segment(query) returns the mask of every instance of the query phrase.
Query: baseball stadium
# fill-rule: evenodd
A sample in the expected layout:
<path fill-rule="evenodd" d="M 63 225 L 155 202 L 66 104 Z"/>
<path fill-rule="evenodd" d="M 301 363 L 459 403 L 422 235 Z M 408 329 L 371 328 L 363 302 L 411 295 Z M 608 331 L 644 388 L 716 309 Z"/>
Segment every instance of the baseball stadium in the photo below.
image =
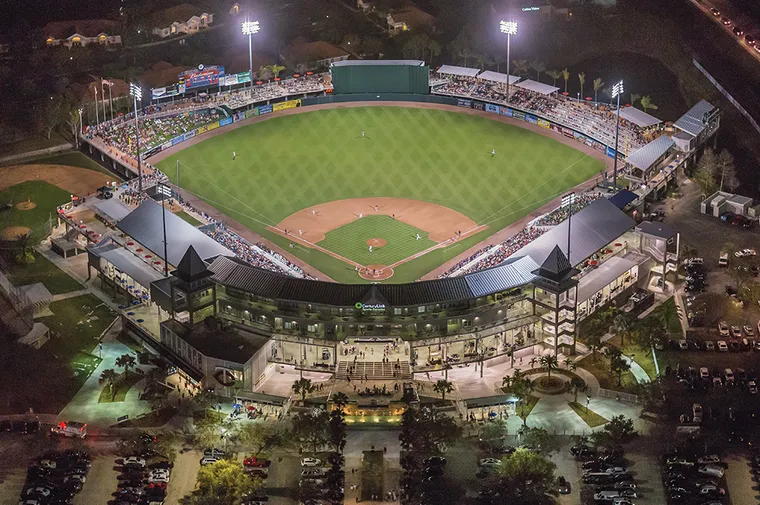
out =
<path fill-rule="evenodd" d="M 83 151 L 128 181 L 103 188 L 87 203 L 71 200 L 57 214 L 67 233 L 53 242 L 63 255 L 73 247 L 71 232 L 87 238 L 88 266 L 108 288 L 130 299 L 122 316 L 124 331 L 180 368 L 187 378 L 230 396 L 232 383 L 243 401 L 263 388 L 272 394 L 275 372 L 324 374 L 341 378 L 411 378 L 415 373 L 472 374 L 469 363 L 483 371 L 532 355 L 577 353 L 576 324 L 612 299 L 666 288 L 678 265 L 679 234 L 669 226 L 634 219 L 646 199 L 659 195 L 711 140 L 719 127 L 719 109 L 702 100 L 671 126 L 637 109 L 574 101 L 547 84 L 489 71 L 445 65 L 432 71 L 421 61 L 356 61 L 335 62 L 327 74 L 294 75 L 286 79 L 222 90 L 221 75 L 203 92 L 161 103 L 160 97 L 138 112 L 90 127 L 82 136 Z M 83 209 L 96 217 L 83 225 Z"/>

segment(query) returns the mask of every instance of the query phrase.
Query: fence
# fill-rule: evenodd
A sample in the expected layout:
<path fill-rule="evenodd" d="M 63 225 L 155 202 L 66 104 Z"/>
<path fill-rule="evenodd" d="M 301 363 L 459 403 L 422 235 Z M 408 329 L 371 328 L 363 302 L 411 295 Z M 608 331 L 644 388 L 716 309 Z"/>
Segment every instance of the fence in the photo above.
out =
<path fill-rule="evenodd" d="M 760 132 L 760 126 L 747 110 L 739 103 L 736 100 L 705 68 L 694 59 L 692 59 L 692 62 L 697 69 L 729 100 L 750 123 L 756 131 Z"/>
<path fill-rule="evenodd" d="M 601 397 L 612 398 L 622 401 L 639 404 L 639 400 L 638 396 L 633 394 L 621 392 L 618 391 L 599 388 L 596 394 Z"/>
<path fill-rule="evenodd" d="M 20 319 L 9 320 L 5 321 L 6 324 L 11 324 L 16 332 L 23 336 L 31 330 L 34 323 L 33 319 L 34 315 L 34 306 L 26 293 L 13 285 L 3 272 L 5 265 L 0 257 L 0 294 L 7 300 L 18 315 Z"/>

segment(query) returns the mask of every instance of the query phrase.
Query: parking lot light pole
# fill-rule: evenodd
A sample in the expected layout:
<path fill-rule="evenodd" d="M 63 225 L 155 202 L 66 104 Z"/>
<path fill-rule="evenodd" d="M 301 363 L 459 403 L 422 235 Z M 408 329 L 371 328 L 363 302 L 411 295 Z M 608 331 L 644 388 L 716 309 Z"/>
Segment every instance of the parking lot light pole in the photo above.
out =
<path fill-rule="evenodd" d="M 620 109 L 620 96 L 624 91 L 623 81 L 621 80 L 612 86 L 612 97 L 617 99 L 616 123 L 615 136 L 615 142 L 613 164 L 613 188 L 617 189 L 617 172 L 618 150 L 619 129 Z"/>
<path fill-rule="evenodd" d="M 591 398 L 591 397 L 587 395 L 586 404 L 586 414 L 588 414 L 588 409 Z"/>
<path fill-rule="evenodd" d="M 517 34 L 518 29 L 518 25 L 516 21 L 500 20 L 500 32 L 506 34 L 507 39 L 506 54 L 507 61 L 506 62 L 507 86 L 507 102 L 509 102 L 510 78 L 509 79 L 510 65 L 510 54 L 511 36 Z"/>

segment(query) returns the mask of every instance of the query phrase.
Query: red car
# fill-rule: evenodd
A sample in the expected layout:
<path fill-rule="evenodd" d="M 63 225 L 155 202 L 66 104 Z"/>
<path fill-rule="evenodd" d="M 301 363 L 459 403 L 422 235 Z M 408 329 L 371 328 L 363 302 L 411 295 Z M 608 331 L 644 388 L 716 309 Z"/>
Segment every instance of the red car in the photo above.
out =
<path fill-rule="evenodd" d="M 270 460 L 255 458 L 257 457 L 249 457 L 244 459 L 243 464 L 246 467 L 257 467 L 261 468 L 269 466 L 272 462 Z"/>
<path fill-rule="evenodd" d="M 166 483 L 160 482 L 154 482 L 146 485 L 147 490 L 148 489 L 166 489 L 167 485 Z"/>

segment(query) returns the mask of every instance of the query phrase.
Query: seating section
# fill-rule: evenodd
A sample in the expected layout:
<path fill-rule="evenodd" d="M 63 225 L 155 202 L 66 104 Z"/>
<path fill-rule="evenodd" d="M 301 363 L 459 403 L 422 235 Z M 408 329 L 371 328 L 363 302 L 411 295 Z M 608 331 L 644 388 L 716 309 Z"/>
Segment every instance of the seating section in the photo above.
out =
<path fill-rule="evenodd" d="M 355 361 L 340 361 L 338 365 L 338 369 L 336 373 L 336 378 L 346 380 L 350 377 L 351 380 L 360 380 L 366 376 L 367 380 L 390 380 L 411 379 L 412 375 L 408 360 L 404 361 L 394 362 Z M 353 367 L 351 372 L 349 375 L 349 367 Z"/>

